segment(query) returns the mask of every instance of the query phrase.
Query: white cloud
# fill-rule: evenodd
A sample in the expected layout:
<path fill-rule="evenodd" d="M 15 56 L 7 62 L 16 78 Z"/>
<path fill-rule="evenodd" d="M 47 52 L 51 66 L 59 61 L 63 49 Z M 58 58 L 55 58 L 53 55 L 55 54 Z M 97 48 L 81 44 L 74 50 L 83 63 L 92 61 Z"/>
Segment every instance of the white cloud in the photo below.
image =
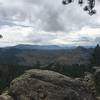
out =
<path fill-rule="evenodd" d="M 41 31 L 33 29 L 35 28 L 29 27 L 13 26 L 12 27 L 8 26 L 2 26 L 0 29 L 0 33 L 2 33 L 3 37 L 0 41 L 1 46 L 13 45 L 22 44 L 37 44 L 42 45 L 46 44 L 45 45 L 49 44 L 64 45 L 62 44 L 69 45 L 92 45 L 100 42 L 99 40 L 100 36 L 100 28 L 92 28 L 86 27 L 81 29 L 80 31 L 70 32 L 67 34 L 64 32 L 56 32 L 56 33 Z"/>
<path fill-rule="evenodd" d="M 3 45 L 7 45 L 27 43 L 40 44 L 64 44 L 87 45 L 95 44 L 94 45 L 99 42 L 100 32 L 100 6 L 98 0 L 96 4 L 97 14 L 93 16 L 90 16 L 85 12 L 83 10 L 80 6 L 73 4 L 68 5 L 70 6 L 63 6 L 61 3 L 62 0 L 0 0 L 0 32 L 3 36 L 4 37 L 0 40 L 0 44 Z"/>

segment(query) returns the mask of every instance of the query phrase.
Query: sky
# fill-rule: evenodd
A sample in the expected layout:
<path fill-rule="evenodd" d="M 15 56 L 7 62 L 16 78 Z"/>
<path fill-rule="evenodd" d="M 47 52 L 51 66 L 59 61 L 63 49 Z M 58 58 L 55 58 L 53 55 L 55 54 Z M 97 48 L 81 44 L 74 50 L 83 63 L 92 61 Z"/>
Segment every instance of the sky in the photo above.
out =
<path fill-rule="evenodd" d="M 74 45 L 91 46 L 95 45 L 98 43 L 100 43 L 100 1 L 96 0 L 96 5 L 95 10 L 96 8 L 97 12 L 95 15 L 91 16 L 86 12 L 83 11 L 84 4 L 82 7 L 78 5 L 76 1 L 74 3 L 67 5 L 66 6 L 62 5 L 62 0 L 0 0 L 0 33 L 3 37 L 4 38 L 0 39 L 0 45 L 1 47 L 10 46 L 21 44 L 43 45 Z"/>

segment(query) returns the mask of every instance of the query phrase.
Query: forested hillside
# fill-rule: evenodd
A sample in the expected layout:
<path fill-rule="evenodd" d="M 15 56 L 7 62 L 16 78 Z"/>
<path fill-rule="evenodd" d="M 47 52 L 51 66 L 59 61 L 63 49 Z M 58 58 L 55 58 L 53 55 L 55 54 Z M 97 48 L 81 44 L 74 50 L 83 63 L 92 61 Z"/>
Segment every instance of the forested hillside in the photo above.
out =
<path fill-rule="evenodd" d="M 0 89 L 1 91 L 5 89 L 10 83 L 14 78 L 22 74 L 25 70 L 32 69 L 52 70 L 68 76 L 73 78 L 82 77 L 80 78 L 84 77 L 84 73 L 86 72 L 90 72 L 93 73 L 94 67 L 95 66 L 100 66 L 99 62 L 98 57 L 100 57 L 100 55 L 97 53 L 100 53 L 99 49 L 100 49 L 99 45 L 96 45 L 98 46 L 94 49 L 88 49 L 80 47 L 76 48 L 77 49 L 61 50 L 48 50 L 48 52 L 45 52 L 45 50 L 31 50 L 31 55 L 30 52 L 21 50 L 15 49 L 17 50 L 10 48 L 10 49 L 8 48 L 4 50 L 3 48 L 2 51 L 2 55 L 0 58 L 1 59 L 2 56 L 5 61 L 6 63 L 0 65 Z M 39 60 L 35 59 L 36 60 L 35 63 L 32 63 L 30 67 L 27 63 L 26 65 L 26 60 L 28 59 L 31 62 L 33 62 L 35 61 L 31 59 L 31 60 L 26 57 L 27 58 L 22 60 L 25 61 L 25 64 L 19 63 L 22 59 L 21 55 L 20 57 L 18 56 L 19 54 L 23 55 L 23 51 L 25 56 L 26 55 L 25 53 L 27 52 L 28 55 L 28 52 L 30 57 L 34 57 L 36 58 L 37 56 L 41 58 L 41 61 L 49 60 L 48 61 L 48 63 L 45 63 L 41 64 L 41 63 Z M 62 60 L 58 61 L 57 58 L 61 56 L 62 58 L 64 57 L 68 58 L 63 60 L 65 63 L 64 64 Z M 77 59 L 77 63 L 73 64 L 71 62 L 71 59 L 73 59 L 72 61 L 75 62 L 76 62 Z M 10 63 L 6 61 L 7 59 L 9 59 Z M 87 63 L 85 63 L 84 60 L 88 60 Z M 69 58 L 70 62 L 70 63 L 68 62 L 67 64 L 67 62 Z M 10 51 L 14 50 L 16 51 L 12 52 Z M 7 53 L 9 54 L 7 55 L 6 56 L 6 52 Z M 10 56 L 9 52 L 10 53 L 12 54 Z M 84 58 L 85 59 L 80 59 L 80 58 Z M 52 58 L 50 61 L 50 57 Z M 84 62 L 84 63 L 80 63 L 80 62 Z M 3 53 L 5 54 L 4 56 L 3 55 Z M 8 58 L 7 58 L 5 57 L 8 56 Z M 16 61 L 13 63 L 11 62 Z M 48 58 L 48 59 L 45 58 L 49 57 Z M 73 58 L 71 57 L 74 57 L 74 60 Z M 13 60 L 12 58 L 13 56 Z"/>

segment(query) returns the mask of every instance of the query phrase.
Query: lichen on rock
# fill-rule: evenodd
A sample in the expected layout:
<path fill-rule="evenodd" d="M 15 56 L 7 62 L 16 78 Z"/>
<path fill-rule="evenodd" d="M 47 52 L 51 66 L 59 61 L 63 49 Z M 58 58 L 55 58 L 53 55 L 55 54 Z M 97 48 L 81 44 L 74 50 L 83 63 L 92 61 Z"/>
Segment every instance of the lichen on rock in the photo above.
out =
<path fill-rule="evenodd" d="M 96 98 L 95 97 L 91 95 L 91 92 L 87 90 L 82 82 L 63 75 L 56 72 L 45 70 L 34 69 L 32 70 L 26 71 L 25 73 L 11 82 L 9 89 L 9 96 L 14 99 L 11 100 L 96 100 Z M 7 99 L 0 99 L 1 100 L 9 100 L 9 98 Z"/>

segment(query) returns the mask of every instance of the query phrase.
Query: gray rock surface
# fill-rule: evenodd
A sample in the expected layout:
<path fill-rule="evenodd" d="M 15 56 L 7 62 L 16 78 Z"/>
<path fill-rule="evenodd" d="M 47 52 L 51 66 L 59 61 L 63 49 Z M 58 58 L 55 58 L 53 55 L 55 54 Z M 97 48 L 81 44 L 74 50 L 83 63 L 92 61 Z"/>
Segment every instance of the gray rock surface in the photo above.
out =
<path fill-rule="evenodd" d="M 0 96 L 0 100 L 14 100 L 12 97 L 7 94 L 3 94 Z"/>
<path fill-rule="evenodd" d="M 35 70 L 31 70 L 27 71 L 22 75 L 11 82 L 9 90 L 9 93 L 7 93 L 11 96 L 6 95 L 6 97 L 10 97 L 10 99 L 4 99 L 6 98 L 0 99 L 1 100 L 96 100 L 95 98 L 90 91 L 87 90 L 81 81 L 73 79 L 58 73 L 51 71 L 45 70 L 41 70 L 33 69 Z M 2 96 L 1 94 L 0 98 Z"/>

